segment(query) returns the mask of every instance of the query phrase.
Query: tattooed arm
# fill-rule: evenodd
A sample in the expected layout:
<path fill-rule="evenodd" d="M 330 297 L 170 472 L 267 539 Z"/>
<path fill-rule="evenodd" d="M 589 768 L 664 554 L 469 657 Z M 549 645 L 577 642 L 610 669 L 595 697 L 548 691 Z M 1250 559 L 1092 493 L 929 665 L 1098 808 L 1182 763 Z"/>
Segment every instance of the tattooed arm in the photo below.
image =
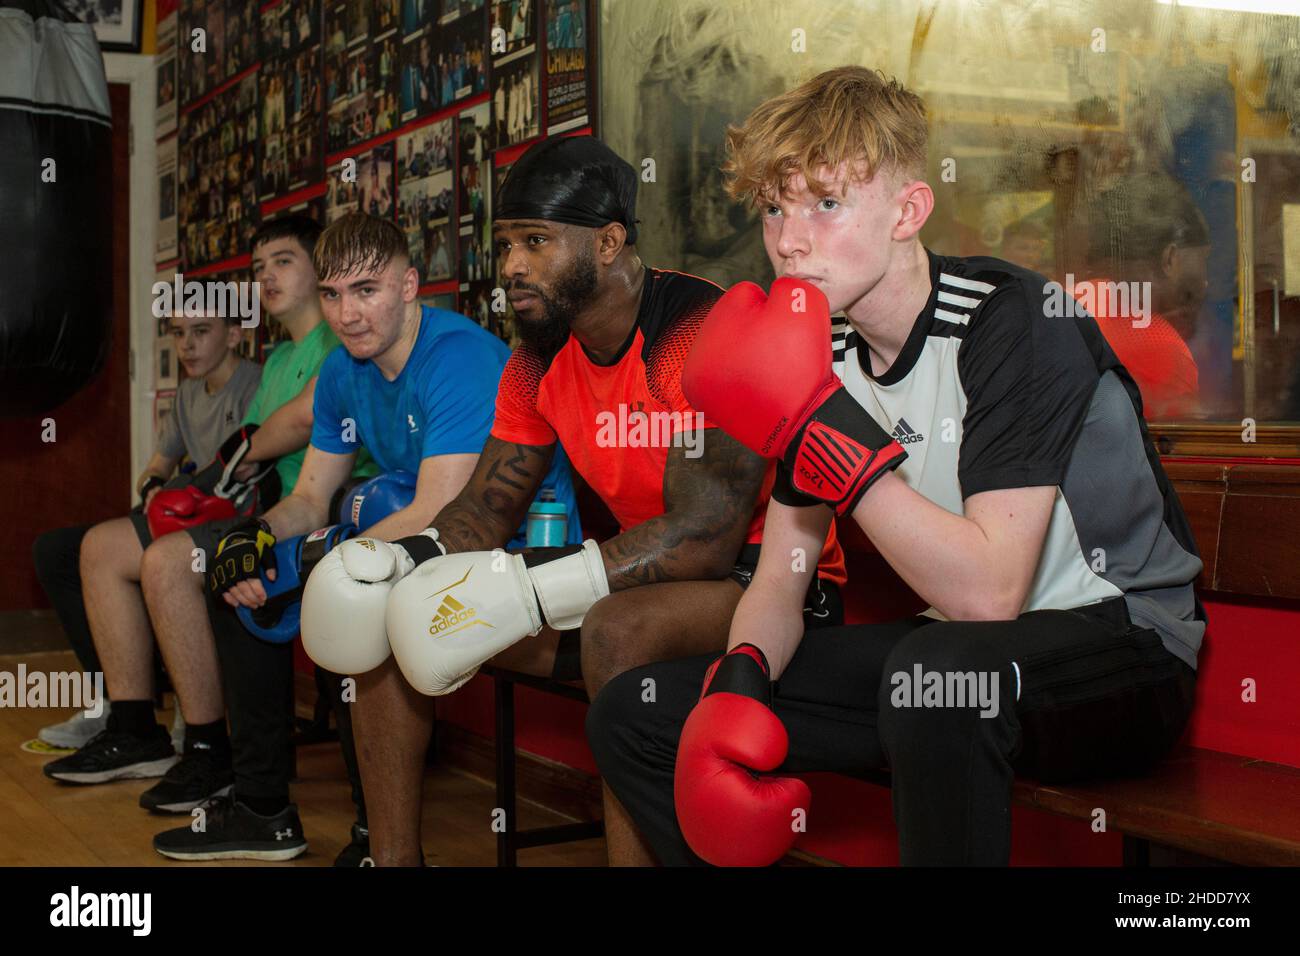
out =
<path fill-rule="evenodd" d="M 489 436 L 471 476 L 459 494 L 440 510 L 431 523 L 439 531 L 439 538 L 450 552 L 484 551 L 502 547 L 513 537 L 546 474 L 554 454 L 554 445 L 528 445 L 508 443 Z"/>
<path fill-rule="evenodd" d="M 717 428 L 705 432 L 702 458 L 686 458 L 686 448 L 671 448 L 664 476 L 665 512 L 607 541 L 601 548 L 611 591 L 663 581 L 721 579 L 729 572 L 744 541 L 768 463 Z"/>
<path fill-rule="evenodd" d="M 702 443 L 705 450 L 702 458 L 686 458 L 686 448 L 671 448 L 664 476 L 665 512 L 606 542 L 601 546 L 611 591 L 666 580 L 720 579 L 728 573 L 743 542 L 768 463 L 717 429 L 711 429 Z M 505 545 L 519 526 L 550 465 L 555 445 L 536 446 L 508 443 L 489 436 L 468 484 L 432 521 L 449 552 L 492 550 Z"/>

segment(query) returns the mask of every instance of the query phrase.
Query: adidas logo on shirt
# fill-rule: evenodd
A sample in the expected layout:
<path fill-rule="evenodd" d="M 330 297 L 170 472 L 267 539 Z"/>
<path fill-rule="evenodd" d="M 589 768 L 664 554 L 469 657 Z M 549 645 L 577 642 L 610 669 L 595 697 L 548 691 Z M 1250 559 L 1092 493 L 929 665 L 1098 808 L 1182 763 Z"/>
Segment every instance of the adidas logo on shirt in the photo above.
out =
<path fill-rule="evenodd" d="M 917 432 L 907 423 L 905 419 L 900 418 L 892 431 L 892 436 L 898 443 L 903 445 L 924 442 L 925 436 L 921 433 Z"/>

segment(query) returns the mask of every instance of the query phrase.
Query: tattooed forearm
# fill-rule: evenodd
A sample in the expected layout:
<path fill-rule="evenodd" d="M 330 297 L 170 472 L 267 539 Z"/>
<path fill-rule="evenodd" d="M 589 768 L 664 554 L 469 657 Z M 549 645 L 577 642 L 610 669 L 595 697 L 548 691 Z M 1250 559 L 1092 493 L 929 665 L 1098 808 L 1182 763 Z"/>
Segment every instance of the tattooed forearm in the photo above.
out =
<path fill-rule="evenodd" d="M 521 522 L 532 498 L 541 484 L 551 461 L 554 446 L 534 446 L 506 443 L 494 438 L 488 438 L 473 474 L 458 496 L 445 506 L 432 523 L 448 550 L 460 552 L 492 549 L 505 546 Z"/>
<path fill-rule="evenodd" d="M 517 491 L 526 491 L 536 474 L 535 468 L 530 467 L 531 461 L 545 458 L 540 447 L 515 444 L 507 447 L 506 453 L 509 457 L 493 458 L 490 462 L 485 481 L 488 487 L 497 482 Z"/>
<path fill-rule="evenodd" d="M 705 456 L 688 460 L 681 449 L 673 449 L 664 475 L 665 512 L 606 542 L 602 548 L 611 590 L 664 581 L 720 578 L 727 573 L 742 545 L 768 464 L 718 429 L 711 429 L 705 436 Z"/>
<path fill-rule="evenodd" d="M 490 514 L 482 514 L 470 504 L 457 498 L 444 507 L 431 524 L 438 529 L 439 539 L 450 552 L 484 551 L 503 546 L 509 536 L 508 531 L 503 538 Z"/>

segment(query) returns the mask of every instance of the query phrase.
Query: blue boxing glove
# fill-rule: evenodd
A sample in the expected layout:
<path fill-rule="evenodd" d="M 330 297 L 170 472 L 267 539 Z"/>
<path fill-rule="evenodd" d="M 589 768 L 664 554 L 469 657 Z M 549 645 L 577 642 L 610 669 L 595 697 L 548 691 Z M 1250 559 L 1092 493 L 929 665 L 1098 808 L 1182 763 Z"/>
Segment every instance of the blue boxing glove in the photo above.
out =
<path fill-rule="evenodd" d="M 289 643 L 299 632 L 303 587 L 312 569 L 333 547 L 359 534 L 357 527 L 345 524 L 332 526 L 276 543 L 273 548 L 274 562 L 269 564 L 278 570 L 274 582 L 262 575 L 262 583 L 268 599 L 260 608 L 238 607 L 236 613 L 241 623 L 250 634 L 272 643 Z"/>
<path fill-rule="evenodd" d="M 416 475 L 405 471 L 395 471 L 374 477 L 359 485 L 341 501 L 338 517 L 340 524 L 351 524 L 364 531 L 390 515 L 410 505 L 414 500 L 417 480 Z"/>

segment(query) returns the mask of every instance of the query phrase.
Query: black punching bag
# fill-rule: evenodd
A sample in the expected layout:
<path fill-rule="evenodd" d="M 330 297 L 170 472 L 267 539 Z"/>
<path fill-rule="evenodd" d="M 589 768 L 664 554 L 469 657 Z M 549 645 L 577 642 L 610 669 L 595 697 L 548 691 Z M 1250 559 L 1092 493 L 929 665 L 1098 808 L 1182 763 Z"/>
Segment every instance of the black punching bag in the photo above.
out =
<path fill-rule="evenodd" d="M 102 57 L 91 26 L 79 22 L 54 0 L 0 0 L 0 415 L 27 415 L 49 411 L 79 390 L 101 369 L 108 353 L 112 308 L 111 189 L 111 156 L 110 104 Z"/>

